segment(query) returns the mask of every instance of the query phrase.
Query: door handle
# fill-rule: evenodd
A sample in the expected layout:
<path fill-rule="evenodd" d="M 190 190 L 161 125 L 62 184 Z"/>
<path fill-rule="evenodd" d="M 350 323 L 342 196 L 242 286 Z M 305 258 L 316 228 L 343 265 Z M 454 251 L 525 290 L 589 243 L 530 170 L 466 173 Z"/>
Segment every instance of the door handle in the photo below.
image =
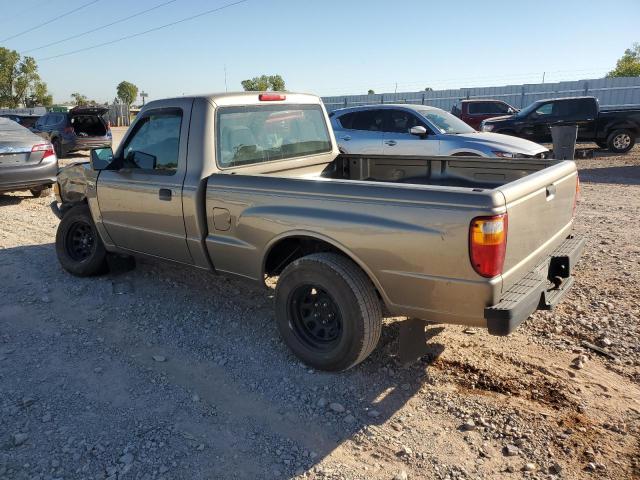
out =
<path fill-rule="evenodd" d="M 347 141 L 351 140 L 351 137 L 347 135 L 347 136 L 342 137 L 342 140 Z"/>
<path fill-rule="evenodd" d="M 387 140 L 389 141 L 385 141 L 385 144 L 389 146 L 394 146 L 398 143 L 394 140 Z"/>
<path fill-rule="evenodd" d="M 170 189 L 162 188 L 159 191 L 159 199 L 163 201 L 171 201 L 172 197 L 172 192 Z"/>
<path fill-rule="evenodd" d="M 546 197 L 547 201 L 549 201 L 553 200 L 556 194 L 556 186 L 553 184 L 546 186 Z"/>

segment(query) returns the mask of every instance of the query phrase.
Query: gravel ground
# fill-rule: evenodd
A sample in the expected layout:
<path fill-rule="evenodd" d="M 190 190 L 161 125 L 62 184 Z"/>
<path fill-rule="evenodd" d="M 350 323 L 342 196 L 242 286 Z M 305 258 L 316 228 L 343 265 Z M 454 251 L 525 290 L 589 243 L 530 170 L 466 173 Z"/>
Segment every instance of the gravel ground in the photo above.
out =
<path fill-rule="evenodd" d="M 640 146 L 628 155 L 579 160 L 583 196 L 578 207 L 576 230 L 590 236 L 571 294 L 554 312 L 539 312 L 508 338 L 491 337 L 481 330 L 430 325 L 428 353 L 419 362 L 405 368 L 398 362 L 398 319 L 387 319 L 381 344 L 367 361 L 344 374 L 328 374 L 310 370 L 295 359 L 279 339 L 273 322 L 272 292 L 245 283 L 168 264 L 139 261 L 136 269 L 91 279 L 77 279 L 60 270 L 53 247 L 57 219 L 48 210 L 49 199 L 35 199 L 24 193 L 0 196 L 0 466 L 0 479 L 202 479 L 235 478 L 387 479 L 640 478 L 640 317 L 638 220 L 640 212 Z"/>

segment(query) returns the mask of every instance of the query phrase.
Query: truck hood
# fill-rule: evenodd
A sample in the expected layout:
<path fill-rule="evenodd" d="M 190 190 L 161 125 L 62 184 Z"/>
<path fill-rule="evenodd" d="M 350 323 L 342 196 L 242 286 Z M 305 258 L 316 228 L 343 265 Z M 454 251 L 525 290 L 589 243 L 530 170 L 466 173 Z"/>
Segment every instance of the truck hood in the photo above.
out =
<path fill-rule="evenodd" d="M 516 116 L 512 115 L 503 115 L 505 116 L 492 117 L 487 119 L 482 122 L 486 124 L 508 120 L 511 120 Z"/>
<path fill-rule="evenodd" d="M 512 153 L 521 153 L 529 155 L 535 155 L 548 151 L 548 149 L 534 142 L 513 136 L 496 133 L 486 132 L 472 132 L 474 133 L 451 135 L 457 140 L 456 142 L 472 144 L 489 148 L 493 151 L 502 151 Z"/>

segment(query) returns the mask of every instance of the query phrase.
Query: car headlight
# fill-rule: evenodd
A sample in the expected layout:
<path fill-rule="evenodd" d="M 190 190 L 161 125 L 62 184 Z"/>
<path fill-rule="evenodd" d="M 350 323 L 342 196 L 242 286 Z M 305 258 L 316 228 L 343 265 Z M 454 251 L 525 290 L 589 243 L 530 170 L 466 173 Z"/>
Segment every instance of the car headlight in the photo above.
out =
<path fill-rule="evenodd" d="M 510 152 L 498 151 L 494 151 L 492 152 L 496 157 L 503 158 L 518 158 L 523 156 L 523 154 Z"/>
<path fill-rule="evenodd" d="M 494 126 L 490 124 L 482 124 L 481 127 L 481 131 L 491 132 L 494 128 Z"/>

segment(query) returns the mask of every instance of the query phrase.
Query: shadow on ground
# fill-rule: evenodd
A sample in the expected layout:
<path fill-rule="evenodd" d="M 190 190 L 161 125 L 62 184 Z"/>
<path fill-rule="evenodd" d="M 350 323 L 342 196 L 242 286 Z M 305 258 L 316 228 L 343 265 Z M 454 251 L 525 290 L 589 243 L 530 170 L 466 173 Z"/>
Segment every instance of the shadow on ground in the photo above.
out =
<path fill-rule="evenodd" d="M 12 347 L 3 363 L 0 387 L 7 403 L 26 396 L 37 398 L 32 420 L 27 419 L 30 442 L 9 452 L 9 463 L 37 465 L 39 456 L 48 464 L 58 452 L 51 445 L 64 446 L 70 431 L 88 445 L 110 446 L 99 452 L 87 447 L 74 464 L 85 465 L 82 475 L 98 475 L 117 463 L 124 447 L 137 458 L 159 458 L 169 467 L 168 478 L 289 478 L 311 469 L 343 443 L 390 419 L 430 378 L 424 367 L 437 358 L 445 347 L 436 342 L 440 327 L 428 327 L 429 344 L 421 361 L 404 368 L 397 360 L 399 329 L 396 322 L 385 328 L 379 347 L 368 360 L 348 372 L 332 374 L 310 370 L 292 356 L 277 334 L 272 316 L 272 292 L 242 282 L 170 264 L 139 262 L 134 270 L 83 279 L 70 276 L 58 266 L 52 244 L 0 250 L 0 271 L 13 281 L 0 285 L 0 351 Z M 0 421 L 2 429 L 9 432 L 24 428 L 25 420 L 9 416 Z M 40 404 L 55 420 L 55 428 L 38 420 Z M 150 466 L 134 461 L 131 473 L 143 475 Z M 67 478 L 77 478 L 72 470 L 60 472 Z"/>
<path fill-rule="evenodd" d="M 640 165 L 630 165 L 626 166 L 623 166 L 596 168 L 579 169 L 580 180 L 589 183 L 612 183 L 628 185 L 640 185 Z"/>

